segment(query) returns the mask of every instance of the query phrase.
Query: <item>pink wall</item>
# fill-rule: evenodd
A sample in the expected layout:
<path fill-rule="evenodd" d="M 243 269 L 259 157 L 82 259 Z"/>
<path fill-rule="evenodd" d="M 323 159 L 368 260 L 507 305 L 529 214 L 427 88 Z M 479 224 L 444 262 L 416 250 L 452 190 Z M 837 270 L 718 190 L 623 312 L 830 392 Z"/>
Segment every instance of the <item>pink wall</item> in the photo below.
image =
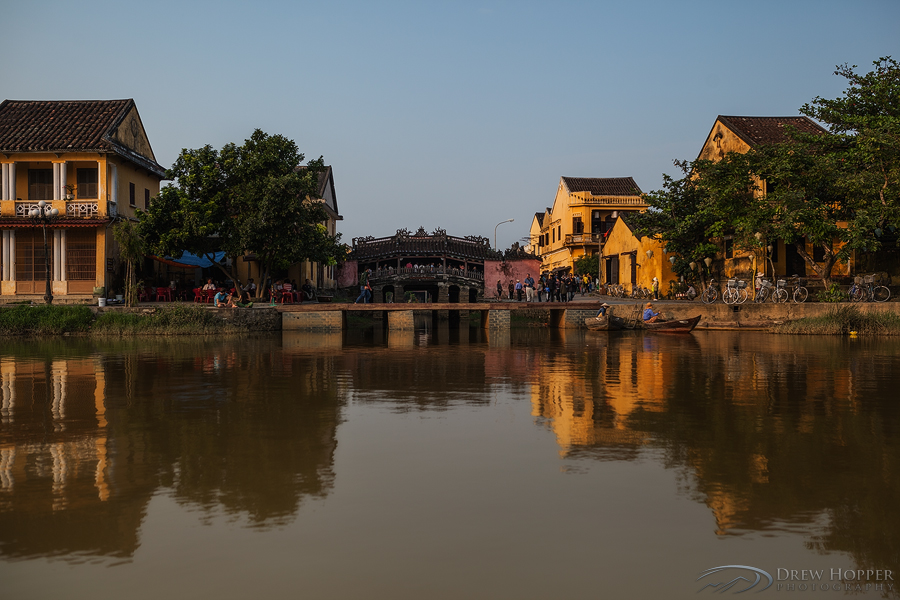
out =
<path fill-rule="evenodd" d="M 337 284 L 339 288 L 344 288 L 358 286 L 358 265 L 357 261 L 347 261 L 338 267 L 337 272 Z"/>
<path fill-rule="evenodd" d="M 497 279 L 501 280 L 505 292 L 510 279 L 515 283 L 517 279 L 523 282 L 529 273 L 536 282 L 539 278 L 542 261 L 536 258 L 534 259 L 520 259 L 509 261 L 485 261 L 485 296 L 492 299 L 495 295 Z"/>

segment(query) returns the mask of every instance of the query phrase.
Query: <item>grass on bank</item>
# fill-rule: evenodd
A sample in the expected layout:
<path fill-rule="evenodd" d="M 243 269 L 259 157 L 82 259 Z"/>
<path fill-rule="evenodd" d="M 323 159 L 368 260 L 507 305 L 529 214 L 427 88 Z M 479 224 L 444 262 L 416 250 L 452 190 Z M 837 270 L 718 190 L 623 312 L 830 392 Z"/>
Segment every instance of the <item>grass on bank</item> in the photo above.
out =
<path fill-rule="evenodd" d="M 176 304 L 159 308 L 151 314 L 140 314 L 111 311 L 101 313 L 92 326 L 92 333 L 100 335 L 169 335 L 206 334 L 245 331 L 243 327 L 224 321 L 213 311 L 194 305 Z"/>
<path fill-rule="evenodd" d="M 851 305 L 843 305 L 834 308 L 824 315 L 804 318 L 781 325 L 772 330 L 777 333 L 820 335 L 845 335 L 854 331 L 861 335 L 900 335 L 900 316 L 892 312 L 861 312 L 858 307 Z"/>
<path fill-rule="evenodd" d="M 32 306 L 28 305 L 19 305 L 12 308 L 0 310 L 0 335 L 61 335 L 67 333 L 76 333 L 85 332 L 89 330 L 93 321 L 93 314 L 87 306 L 47 305 Z"/>
<path fill-rule="evenodd" d="M 107 311 L 96 317 L 88 306 L 60 305 L 23 305 L 0 309 L 0 335 L 64 335 L 68 334 L 127 335 L 170 335 L 232 333 L 246 331 L 244 327 L 222 320 L 216 312 L 198 306 L 175 304 L 157 308 L 151 313 L 128 313 L 116 311 Z"/>

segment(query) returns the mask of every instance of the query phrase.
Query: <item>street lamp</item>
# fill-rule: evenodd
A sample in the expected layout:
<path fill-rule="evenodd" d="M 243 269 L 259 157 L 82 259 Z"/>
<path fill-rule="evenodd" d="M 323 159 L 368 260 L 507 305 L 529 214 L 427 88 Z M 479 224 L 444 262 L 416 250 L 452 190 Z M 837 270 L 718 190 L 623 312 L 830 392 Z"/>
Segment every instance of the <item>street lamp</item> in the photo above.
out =
<path fill-rule="evenodd" d="M 495 244 L 494 246 L 495 250 L 498 250 L 497 243 L 497 229 L 501 223 L 502 224 L 509 222 L 513 222 L 515 220 L 512 218 L 504 221 L 502 221 L 495 226 L 495 230 L 494 239 Z"/>
<path fill-rule="evenodd" d="M 41 224 L 43 230 L 46 285 L 44 299 L 46 304 L 52 304 L 53 299 L 51 285 L 50 259 L 47 236 L 47 226 L 51 224 L 59 215 L 59 210 L 48 205 L 44 200 L 38 202 L 37 207 L 30 209 L 29 216 L 35 225 Z"/>

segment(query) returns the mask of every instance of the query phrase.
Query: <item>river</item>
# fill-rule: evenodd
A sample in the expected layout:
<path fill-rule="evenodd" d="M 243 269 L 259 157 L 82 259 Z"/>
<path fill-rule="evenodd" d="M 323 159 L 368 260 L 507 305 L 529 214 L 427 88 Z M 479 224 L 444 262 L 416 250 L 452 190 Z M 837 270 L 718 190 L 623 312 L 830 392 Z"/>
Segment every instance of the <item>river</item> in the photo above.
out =
<path fill-rule="evenodd" d="M 664 335 L 516 328 L 508 332 L 422 327 L 414 333 L 374 329 L 328 334 L 286 332 L 263 336 L 193 339 L 109 340 L 69 338 L 44 342 L 4 339 L 0 350 L 0 597 L 13 599 L 198 598 L 432 599 L 695 598 L 744 590 L 763 572 L 755 590 L 774 597 L 895 596 L 900 572 L 900 341 L 722 332 Z"/>

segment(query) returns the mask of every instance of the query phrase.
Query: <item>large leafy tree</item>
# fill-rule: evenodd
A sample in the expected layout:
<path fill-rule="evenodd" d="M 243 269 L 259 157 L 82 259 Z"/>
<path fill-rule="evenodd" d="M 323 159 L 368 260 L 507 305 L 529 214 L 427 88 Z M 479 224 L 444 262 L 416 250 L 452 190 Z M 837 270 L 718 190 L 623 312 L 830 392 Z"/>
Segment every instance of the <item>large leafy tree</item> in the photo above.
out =
<path fill-rule="evenodd" d="M 176 183 L 165 187 L 147 212 L 139 215 L 141 233 L 153 252 L 179 257 L 184 251 L 208 257 L 227 276 L 240 283 L 224 262 L 215 260 L 215 252 L 222 251 L 230 258 L 253 253 L 260 263 L 263 282 L 273 270 L 284 269 L 294 263 L 307 260 L 332 264 L 346 253 L 338 235 L 330 236 L 322 223 L 327 218 L 322 203 L 314 200 L 318 191 L 318 175 L 325 168 L 322 158 L 310 161 L 305 168 L 297 168 L 304 158 L 293 141 L 279 135 L 272 135 L 256 130 L 242 145 L 228 144 L 218 151 L 208 145 L 199 149 L 183 151 L 167 174 Z"/>
<path fill-rule="evenodd" d="M 707 161 L 677 161 L 673 162 L 683 175 L 677 179 L 664 173 L 663 189 L 650 192 L 643 196 L 651 208 L 643 213 L 626 215 L 626 222 L 636 235 L 647 236 L 663 241 L 666 252 L 676 257 L 673 267 L 674 271 L 689 279 L 698 274 L 697 266 L 706 257 L 714 255 L 718 248 L 711 240 L 723 227 L 720 211 L 710 196 L 709 189 L 698 175 L 701 170 L 712 171 L 714 164 Z M 690 268 L 690 263 L 695 263 L 695 271 Z"/>
<path fill-rule="evenodd" d="M 873 251 L 889 240 L 896 245 L 900 226 L 900 65 L 889 57 L 875 61 L 875 70 L 861 76 L 854 67 L 839 66 L 834 73 L 847 79 L 851 86 L 837 99 L 816 98 L 800 112 L 825 124 L 828 132 L 806 134 L 787 127 L 784 143 L 757 146 L 745 154 L 730 153 L 720 161 L 677 162 L 685 176 L 681 179 L 665 178 L 664 189 L 645 195 L 652 209 L 632 219 L 634 231 L 666 240 L 667 250 L 684 258 L 675 263 L 676 269 L 686 273 L 683 263 L 715 252 L 709 241 L 730 233 L 738 247 L 753 248 L 765 240 L 781 239 L 794 246 L 813 272 L 829 285 L 833 266 L 840 260 L 846 260 L 854 250 Z M 807 250 L 807 242 L 822 254 L 818 263 Z"/>

